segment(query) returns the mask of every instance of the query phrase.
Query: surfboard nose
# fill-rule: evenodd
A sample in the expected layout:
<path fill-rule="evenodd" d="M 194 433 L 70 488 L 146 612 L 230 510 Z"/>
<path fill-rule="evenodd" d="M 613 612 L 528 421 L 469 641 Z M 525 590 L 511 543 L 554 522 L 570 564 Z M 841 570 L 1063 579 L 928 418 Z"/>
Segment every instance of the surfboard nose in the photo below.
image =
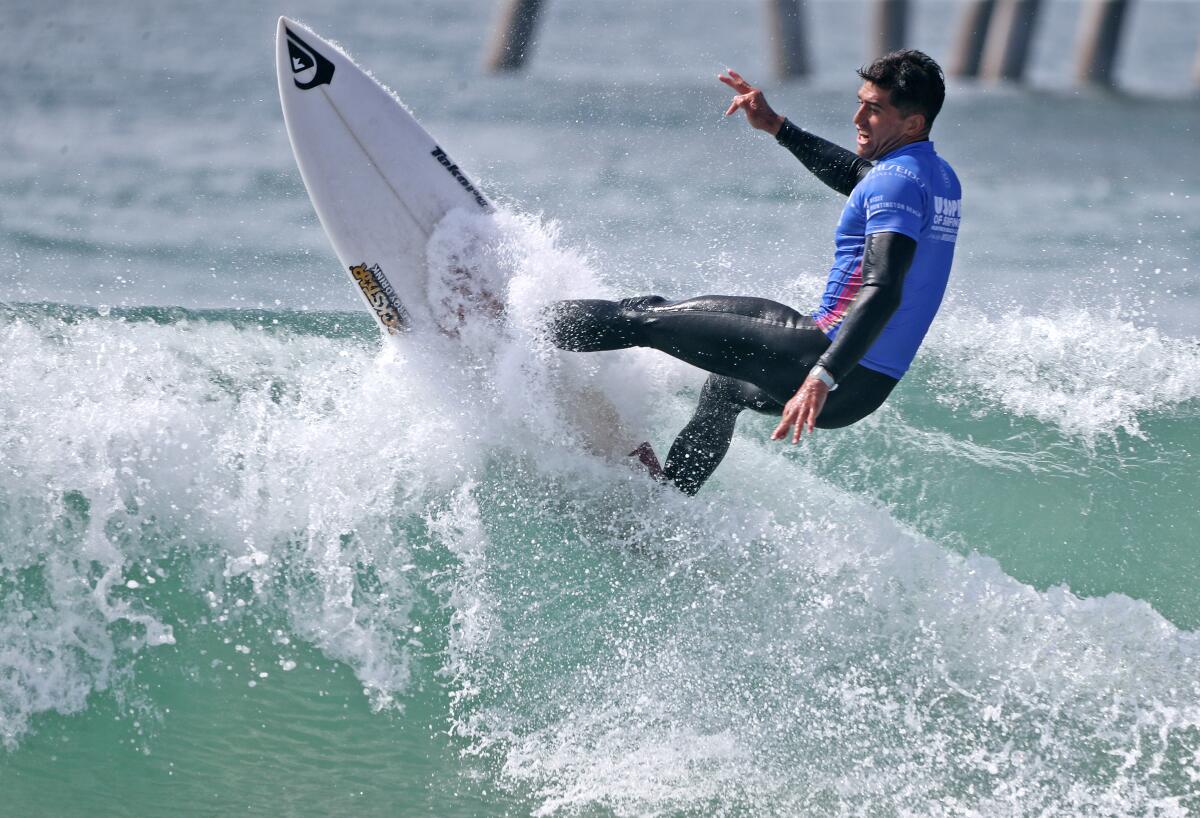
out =
<path fill-rule="evenodd" d="M 304 91 L 332 83 L 336 71 L 336 53 L 331 45 L 309 30 L 293 23 L 285 17 L 281 17 L 276 46 L 278 66 L 281 77 L 291 74 L 295 88 Z"/>

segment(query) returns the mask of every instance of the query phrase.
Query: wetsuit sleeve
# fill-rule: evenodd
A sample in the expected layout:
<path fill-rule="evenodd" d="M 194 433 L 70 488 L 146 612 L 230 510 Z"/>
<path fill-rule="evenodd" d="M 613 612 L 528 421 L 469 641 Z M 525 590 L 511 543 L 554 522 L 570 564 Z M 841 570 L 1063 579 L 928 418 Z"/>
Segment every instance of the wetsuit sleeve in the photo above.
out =
<path fill-rule="evenodd" d="M 777 141 L 797 157 L 817 178 L 836 191 L 848 196 L 854 188 L 871 169 L 872 164 L 848 150 L 797 127 L 789 120 L 785 119 L 784 123 L 776 137 Z"/>
<path fill-rule="evenodd" d="M 904 278 L 910 268 L 917 249 L 917 241 L 910 237 L 896 232 L 875 232 L 867 235 L 862 266 L 862 287 L 848 310 L 835 339 L 816 363 L 828 370 L 836 382 L 845 377 L 874 343 L 901 303 Z"/>

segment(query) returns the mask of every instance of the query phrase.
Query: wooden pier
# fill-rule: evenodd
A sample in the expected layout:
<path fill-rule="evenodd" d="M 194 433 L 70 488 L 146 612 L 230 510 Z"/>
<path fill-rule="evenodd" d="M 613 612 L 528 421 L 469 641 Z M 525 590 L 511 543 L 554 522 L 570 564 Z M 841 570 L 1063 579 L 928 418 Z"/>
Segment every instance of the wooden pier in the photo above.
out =
<path fill-rule="evenodd" d="M 964 0 L 956 6 L 958 17 L 955 36 L 946 63 L 949 76 L 988 82 L 1023 83 L 1043 6 L 1042 0 Z M 1079 85 L 1109 87 L 1115 86 L 1115 70 L 1132 0 L 1082 0 L 1080 26 L 1075 51 L 1073 80 Z M 807 22 L 809 0 L 766 0 L 767 38 L 776 75 L 788 81 L 810 75 L 814 69 Z M 485 63 L 490 72 L 514 72 L 523 69 L 529 57 L 540 17 L 546 5 L 542 0 L 503 0 Z M 910 13 L 919 0 L 862 0 L 869 7 L 865 62 L 908 45 Z M 1192 71 L 1194 84 L 1200 87 L 1200 44 Z"/>

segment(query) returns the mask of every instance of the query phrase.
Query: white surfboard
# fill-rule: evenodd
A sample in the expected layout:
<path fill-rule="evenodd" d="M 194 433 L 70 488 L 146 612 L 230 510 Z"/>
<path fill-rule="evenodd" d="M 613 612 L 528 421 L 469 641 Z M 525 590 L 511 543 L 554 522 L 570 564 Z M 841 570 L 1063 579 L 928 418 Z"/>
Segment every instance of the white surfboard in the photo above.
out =
<path fill-rule="evenodd" d="M 278 82 L 287 132 L 309 196 L 338 257 L 381 328 L 389 334 L 436 329 L 455 337 L 467 310 L 501 315 L 500 281 L 486 281 L 469 265 L 430 272 L 426 250 L 437 225 L 455 208 L 474 214 L 494 212 L 488 200 L 392 93 L 357 66 L 345 53 L 303 26 L 281 16 L 278 24 L 276 49 Z M 571 422 L 586 449 L 614 459 L 626 455 L 631 437 L 613 404 L 592 385 L 567 381 L 560 385 L 577 397 L 569 402 Z"/>
<path fill-rule="evenodd" d="M 358 67 L 347 55 L 303 26 L 281 16 L 278 24 L 276 48 L 278 84 L 287 131 L 308 194 L 338 257 L 383 330 L 392 334 L 434 326 L 427 298 L 426 246 L 436 225 L 450 210 L 461 207 L 489 213 L 493 208 L 475 185 L 392 93 Z"/>

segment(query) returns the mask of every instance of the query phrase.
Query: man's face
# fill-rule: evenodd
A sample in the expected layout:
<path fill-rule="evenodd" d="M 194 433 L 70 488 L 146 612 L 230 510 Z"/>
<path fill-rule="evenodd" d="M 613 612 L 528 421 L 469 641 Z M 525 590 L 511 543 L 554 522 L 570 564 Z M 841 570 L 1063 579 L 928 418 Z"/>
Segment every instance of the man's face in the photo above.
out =
<path fill-rule="evenodd" d="M 853 118 L 857 131 L 857 154 L 866 160 L 873 160 L 911 142 L 923 138 L 925 127 L 924 114 L 916 113 L 906 116 L 892 104 L 889 92 L 866 80 L 858 91 L 859 106 Z"/>

